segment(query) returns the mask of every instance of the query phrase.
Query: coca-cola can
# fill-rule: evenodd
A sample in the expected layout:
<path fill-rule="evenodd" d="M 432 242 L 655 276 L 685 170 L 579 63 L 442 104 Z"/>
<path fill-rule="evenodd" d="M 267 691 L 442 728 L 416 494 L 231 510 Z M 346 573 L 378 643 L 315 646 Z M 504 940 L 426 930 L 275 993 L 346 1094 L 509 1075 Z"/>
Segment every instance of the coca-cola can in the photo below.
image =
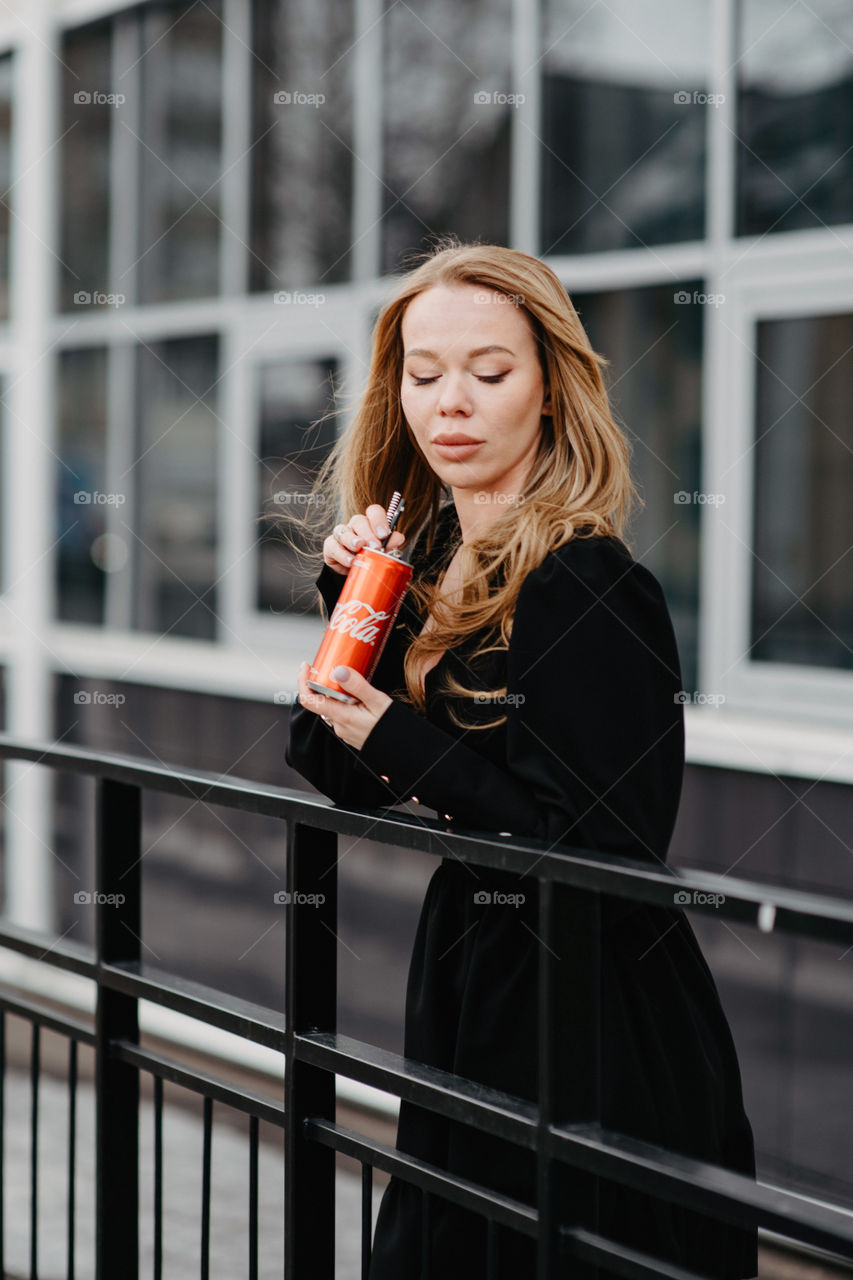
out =
<path fill-rule="evenodd" d="M 356 553 L 315 659 L 308 672 L 308 686 L 315 691 L 348 703 L 356 702 L 330 674 L 337 665 L 349 666 L 370 680 L 398 614 L 403 599 L 411 581 L 412 568 L 393 554 L 363 547 Z"/>

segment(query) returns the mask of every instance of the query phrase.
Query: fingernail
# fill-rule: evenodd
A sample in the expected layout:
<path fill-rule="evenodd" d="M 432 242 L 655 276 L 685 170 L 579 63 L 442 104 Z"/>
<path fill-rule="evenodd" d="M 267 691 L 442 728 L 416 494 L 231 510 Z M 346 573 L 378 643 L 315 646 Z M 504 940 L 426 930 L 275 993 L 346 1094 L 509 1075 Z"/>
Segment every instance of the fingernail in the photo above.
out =
<path fill-rule="evenodd" d="M 342 682 L 348 679 L 349 675 L 349 668 L 342 666 L 336 666 L 330 673 L 335 680 Z"/>
<path fill-rule="evenodd" d="M 367 545 L 372 549 L 381 550 L 381 543 L 376 539 L 372 539 Z"/>
<path fill-rule="evenodd" d="M 389 536 L 389 530 L 386 524 L 380 526 L 379 531 L 380 536 L 384 537 Z"/>

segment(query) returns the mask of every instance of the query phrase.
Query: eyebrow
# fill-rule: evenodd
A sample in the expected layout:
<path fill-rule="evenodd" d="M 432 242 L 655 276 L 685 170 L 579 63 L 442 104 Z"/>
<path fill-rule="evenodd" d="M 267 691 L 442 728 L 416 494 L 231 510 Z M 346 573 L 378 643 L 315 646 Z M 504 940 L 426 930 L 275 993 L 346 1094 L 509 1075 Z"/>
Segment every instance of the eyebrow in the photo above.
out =
<path fill-rule="evenodd" d="M 469 358 L 473 358 L 478 356 L 502 352 L 515 357 L 515 353 L 508 348 L 498 345 L 489 345 L 469 351 Z M 422 348 L 415 348 L 405 352 L 405 358 L 416 356 L 436 360 L 440 358 L 436 353 L 430 350 Z"/>

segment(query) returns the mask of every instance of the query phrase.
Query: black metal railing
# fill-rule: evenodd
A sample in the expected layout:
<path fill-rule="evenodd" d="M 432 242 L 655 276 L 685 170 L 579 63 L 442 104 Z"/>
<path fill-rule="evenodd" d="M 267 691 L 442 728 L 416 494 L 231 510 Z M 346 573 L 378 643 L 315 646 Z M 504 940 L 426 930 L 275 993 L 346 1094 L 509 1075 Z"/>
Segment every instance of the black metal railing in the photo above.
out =
<path fill-rule="evenodd" d="M 68 1277 L 74 1277 L 75 1106 L 78 1044 L 94 1046 L 96 1069 L 96 1280 L 138 1280 L 138 1154 L 140 1071 L 154 1079 L 154 1277 L 162 1272 L 162 1117 L 164 1080 L 203 1095 L 204 1119 L 201 1276 L 210 1274 L 210 1161 L 214 1101 L 250 1116 L 247 1275 L 258 1275 L 258 1121 L 283 1126 L 285 1142 L 285 1280 L 332 1280 L 334 1273 L 335 1153 L 344 1153 L 362 1165 L 362 1275 L 369 1266 L 374 1168 L 420 1187 L 426 1220 L 436 1196 L 475 1211 L 487 1220 L 491 1276 L 502 1225 L 537 1239 L 538 1280 L 571 1274 L 574 1280 L 593 1280 L 601 1267 L 634 1280 L 704 1280 L 701 1276 L 606 1239 L 598 1230 L 598 1184 L 604 1178 L 742 1227 L 757 1226 L 853 1262 L 853 1217 L 839 1205 L 821 1205 L 722 1168 L 600 1127 L 599 931 L 602 894 L 672 907 L 674 891 L 699 893 L 695 909 L 763 928 L 850 945 L 853 941 L 853 902 L 698 872 L 686 873 L 562 847 L 550 851 L 506 837 L 463 833 L 410 815 L 349 812 L 306 793 L 65 746 L 24 743 L 0 735 L 0 757 L 93 776 L 97 785 L 96 942 L 93 950 L 9 924 L 0 929 L 0 946 L 93 980 L 98 995 L 94 1029 L 13 994 L 0 991 L 0 1142 L 2 1134 L 6 1015 L 13 1013 L 31 1021 L 32 1144 L 31 1275 L 37 1276 L 39 1030 L 44 1027 L 69 1037 Z M 539 1105 L 337 1034 L 336 1026 L 337 836 L 372 840 L 536 878 L 539 885 Z M 286 955 L 286 1016 L 141 964 L 141 798 L 144 789 L 279 818 L 286 823 L 286 880 L 289 902 Z M 449 1173 L 336 1123 L 335 1075 L 361 1082 L 534 1152 L 538 1171 L 536 1208 Z M 140 1045 L 138 1003 L 141 998 L 284 1053 L 284 1097 L 281 1105 Z M 0 1275 L 4 1272 L 2 1194 L 6 1172 L 0 1165 Z M 318 895 L 311 911 L 293 909 L 302 894 Z M 554 1016 L 571 1007 L 574 1017 Z"/>

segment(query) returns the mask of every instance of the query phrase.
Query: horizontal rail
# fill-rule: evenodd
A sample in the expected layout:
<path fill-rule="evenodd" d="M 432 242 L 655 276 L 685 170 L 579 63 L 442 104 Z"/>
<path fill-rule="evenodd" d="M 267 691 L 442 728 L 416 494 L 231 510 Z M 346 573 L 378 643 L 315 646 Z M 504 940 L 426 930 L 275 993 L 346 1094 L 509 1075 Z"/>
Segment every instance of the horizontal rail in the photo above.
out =
<path fill-rule="evenodd" d="M 500 1224 L 534 1237 L 537 1233 L 538 1215 L 534 1208 L 495 1191 L 484 1191 L 475 1183 L 376 1141 L 320 1117 L 308 1117 L 305 1122 L 306 1134 L 310 1139 L 361 1162 L 398 1177 L 426 1191 L 439 1194 L 451 1188 L 455 1191 L 454 1203 L 478 1213 Z"/>
<path fill-rule="evenodd" d="M 441 1115 L 473 1125 L 484 1132 L 507 1139 L 526 1149 L 536 1149 L 538 1111 L 535 1104 L 455 1075 L 344 1036 L 328 1033 L 301 1034 L 295 1038 L 296 1054 L 299 1060 L 393 1094 L 403 1100 L 422 1105 Z"/>
<path fill-rule="evenodd" d="M 607 1266 L 608 1270 L 628 1280 L 707 1280 L 706 1276 L 660 1260 L 618 1242 L 610 1240 L 584 1228 L 562 1228 L 563 1252 L 569 1256 L 578 1260 Z"/>
<path fill-rule="evenodd" d="M 222 1103 L 245 1114 L 252 1115 L 280 1127 L 284 1127 L 284 1110 L 283 1105 L 252 1091 L 236 1086 L 221 1078 L 195 1068 L 191 1069 L 181 1062 L 149 1049 L 142 1049 L 132 1042 L 124 1040 L 112 1040 L 111 1049 L 115 1060 L 127 1063 L 169 1082 Z"/>
<path fill-rule="evenodd" d="M 853 1258 L 853 1214 L 841 1208 L 813 1204 L 789 1191 L 766 1186 L 725 1167 L 691 1158 L 669 1149 L 592 1125 L 552 1126 L 548 1132 L 556 1157 L 592 1173 L 667 1198 L 704 1214 L 717 1214 L 737 1225 L 747 1226 L 754 1223 L 785 1236 L 791 1236 L 831 1253 Z"/>
<path fill-rule="evenodd" d="M 285 820 L 339 835 L 368 836 L 374 841 L 534 877 L 543 875 L 542 864 L 546 860 L 548 880 L 623 899 L 626 912 L 637 901 L 671 907 L 675 904 L 780 932 L 843 944 L 853 943 L 853 900 L 699 871 L 657 867 L 644 862 L 525 837 L 524 842 L 495 832 L 467 832 L 442 822 L 389 810 L 350 810 L 333 805 L 329 800 L 300 791 L 200 771 L 172 768 L 116 753 L 101 753 L 77 747 L 25 742 L 0 734 L 0 759 L 24 759 L 52 767 Z M 695 896 L 689 903 L 674 903 L 674 894 Z M 60 967 L 69 968 L 68 955 L 60 952 Z M 50 963 L 50 954 L 40 957 Z"/>
<path fill-rule="evenodd" d="M 130 962 L 101 966 L 98 977 L 102 985 L 110 989 L 142 999 L 226 1031 L 257 1044 L 283 1052 L 285 1039 L 285 1019 L 283 1014 L 197 982 L 145 966 Z"/>
<path fill-rule="evenodd" d="M 46 1029 L 71 1038 L 90 1047 L 95 1045 L 96 1037 L 93 1027 L 79 1020 L 62 1014 L 40 1002 L 22 997 L 18 991 L 4 986 L 0 986 L 0 1009 Z"/>

